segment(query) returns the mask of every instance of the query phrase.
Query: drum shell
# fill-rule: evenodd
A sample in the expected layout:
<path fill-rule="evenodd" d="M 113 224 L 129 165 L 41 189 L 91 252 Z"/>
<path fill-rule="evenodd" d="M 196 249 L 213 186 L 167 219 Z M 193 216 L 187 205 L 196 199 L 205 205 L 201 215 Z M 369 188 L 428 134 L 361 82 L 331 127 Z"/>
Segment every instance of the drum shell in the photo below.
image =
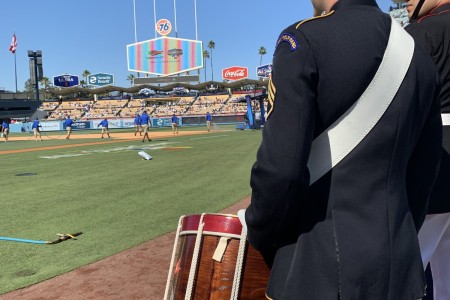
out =
<path fill-rule="evenodd" d="M 227 215 L 205 214 L 203 221 L 204 225 L 199 252 L 198 261 L 191 299 L 207 300 L 230 299 L 232 291 L 240 242 L 240 236 L 236 234 L 243 230 L 236 216 Z M 171 299 L 185 299 L 194 250 L 200 215 L 184 216 L 174 260 L 175 264 L 171 282 Z M 243 300 L 252 299 L 266 299 L 265 294 L 266 286 L 270 270 L 269 270 L 259 252 L 246 243 L 244 259 L 239 286 L 239 299 Z M 220 239 L 225 236 L 229 238 L 226 249 L 220 262 L 213 260 L 213 256 Z"/>

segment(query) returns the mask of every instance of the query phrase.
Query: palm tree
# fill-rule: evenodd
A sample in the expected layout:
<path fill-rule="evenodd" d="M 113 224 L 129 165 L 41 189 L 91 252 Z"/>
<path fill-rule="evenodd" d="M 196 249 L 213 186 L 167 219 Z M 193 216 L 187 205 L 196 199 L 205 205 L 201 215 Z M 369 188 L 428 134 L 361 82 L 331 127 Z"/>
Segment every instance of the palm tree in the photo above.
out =
<path fill-rule="evenodd" d="M 27 97 L 30 97 L 30 93 L 32 96 L 35 92 L 35 86 L 36 85 L 32 84 L 31 79 L 27 79 L 29 80 L 25 81 L 24 86 L 24 91 L 27 95 Z"/>
<path fill-rule="evenodd" d="M 48 77 L 42 77 L 42 78 L 39 82 L 40 84 L 44 86 L 44 101 L 46 98 L 46 92 L 48 88 L 49 84 L 50 86 L 50 81 Z"/>
<path fill-rule="evenodd" d="M 35 88 L 33 84 L 31 83 L 31 79 L 29 79 L 25 82 L 24 87 L 24 89 L 26 93 L 32 93 L 34 92 L 34 88 Z"/>
<path fill-rule="evenodd" d="M 211 51 L 211 65 L 212 81 L 214 81 L 213 76 L 213 51 L 212 51 L 215 47 L 215 42 L 211 40 L 210 42 L 209 40 L 208 47 Z"/>
<path fill-rule="evenodd" d="M 203 62 L 205 70 L 204 69 L 205 83 L 206 81 L 206 59 L 210 58 L 209 52 L 206 50 L 204 50 L 203 53 Z"/>
<path fill-rule="evenodd" d="M 135 74 L 130 74 L 129 76 L 128 74 L 127 80 L 130 81 L 131 87 L 133 85 L 135 76 L 133 75 Z"/>
<path fill-rule="evenodd" d="M 82 75 L 85 79 L 85 83 L 89 82 L 88 81 L 88 76 L 91 75 L 90 71 L 86 70 L 84 70 L 82 74 Z"/>
<path fill-rule="evenodd" d="M 262 59 L 263 55 L 267 54 L 267 52 L 265 48 L 266 47 L 261 46 L 259 49 L 258 55 L 259 53 L 260 57 L 260 62 L 259 64 L 261 67 L 262 63 Z"/>

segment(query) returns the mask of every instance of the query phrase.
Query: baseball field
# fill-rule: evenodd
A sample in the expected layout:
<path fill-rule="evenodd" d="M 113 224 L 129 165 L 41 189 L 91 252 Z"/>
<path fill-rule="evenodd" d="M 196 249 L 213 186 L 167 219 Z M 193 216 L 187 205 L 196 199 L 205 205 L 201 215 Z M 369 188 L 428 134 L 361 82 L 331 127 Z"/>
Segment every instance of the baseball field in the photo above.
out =
<path fill-rule="evenodd" d="M 180 128 L 179 134 L 173 134 L 170 129 L 151 129 L 150 134 L 152 141 L 143 143 L 140 136 L 134 136 L 134 130 L 111 130 L 111 138 L 100 138 L 100 131 L 75 131 L 67 141 L 63 132 L 42 133 L 42 141 L 36 141 L 31 133 L 11 134 L 7 143 L 0 139 L 0 261 L 0 294 L 35 284 L 39 282 L 106 258 L 115 254 L 142 244 L 175 230 L 180 216 L 208 212 L 218 212 L 238 202 L 250 194 L 249 180 L 251 167 L 256 158 L 256 152 L 261 140 L 260 132 L 235 130 L 235 125 L 215 126 L 210 133 L 203 127 Z M 82 232 L 78 237 L 54 245 L 38 243 L 58 239 L 58 234 L 71 234 Z M 152 160 L 143 160 L 138 151 L 143 151 L 151 156 Z"/>

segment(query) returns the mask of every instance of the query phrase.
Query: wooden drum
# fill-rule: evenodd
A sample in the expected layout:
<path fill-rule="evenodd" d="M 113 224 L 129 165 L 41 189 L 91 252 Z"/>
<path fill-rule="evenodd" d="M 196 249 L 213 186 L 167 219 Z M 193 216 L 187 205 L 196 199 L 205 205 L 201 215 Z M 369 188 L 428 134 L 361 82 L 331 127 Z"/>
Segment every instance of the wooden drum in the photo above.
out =
<path fill-rule="evenodd" d="M 246 234 L 237 216 L 218 214 L 203 214 L 199 215 L 181 216 L 177 232 L 167 282 L 164 300 L 196 299 L 201 300 L 246 299 L 266 299 L 265 294 L 266 286 L 269 275 L 269 270 L 259 252 L 250 246 L 246 240 Z"/>

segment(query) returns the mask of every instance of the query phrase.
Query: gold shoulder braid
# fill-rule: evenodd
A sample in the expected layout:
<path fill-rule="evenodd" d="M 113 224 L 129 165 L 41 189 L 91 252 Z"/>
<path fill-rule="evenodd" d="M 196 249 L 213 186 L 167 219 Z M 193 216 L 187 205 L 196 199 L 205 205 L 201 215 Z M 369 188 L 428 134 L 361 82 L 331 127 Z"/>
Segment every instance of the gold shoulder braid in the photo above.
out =
<path fill-rule="evenodd" d="M 306 19 L 302 21 L 296 25 L 296 29 L 297 29 L 302 25 L 305 23 L 310 21 L 319 19 L 327 17 L 333 14 L 334 12 L 334 10 L 333 10 L 328 13 L 323 13 L 319 16 L 311 17 L 313 18 Z"/>

